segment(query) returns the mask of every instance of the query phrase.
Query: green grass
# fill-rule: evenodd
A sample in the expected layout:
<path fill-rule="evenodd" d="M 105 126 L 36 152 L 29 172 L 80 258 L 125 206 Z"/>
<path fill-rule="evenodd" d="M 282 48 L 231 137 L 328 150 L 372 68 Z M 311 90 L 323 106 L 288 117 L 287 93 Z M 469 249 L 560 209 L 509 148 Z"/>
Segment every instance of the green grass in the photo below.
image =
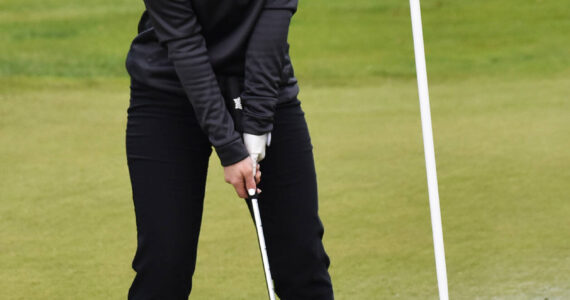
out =
<path fill-rule="evenodd" d="M 499 1 L 422 1 L 434 130 L 451 299 L 570 299 L 570 117 L 570 66 L 569 49 L 570 11 L 564 1 Z M 87 3 L 57 0 L 38 2 L 7 0 L 0 3 L 0 29 L 4 35 L 0 53 L 0 299 L 124 299 L 134 273 L 129 267 L 135 248 L 136 231 L 124 147 L 128 84 L 123 62 L 142 9 L 142 1 L 93 0 Z M 325 246 L 332 260 L 331 270 L 337 299 L 437 299 L 437 294 L 409 16 L 408 1 L 338 0 L 302 1 L 291 31 L 292 56 L 301 85 L 301 98 L 311 131 L 319 183 L 321 217 L 326 227 Z M 192 299 L 264 299 L 264 280 L 253 227 L 246 208 L 224 181 L 218 158 L 213 155 L 208 179 L 205 213 Z"/>

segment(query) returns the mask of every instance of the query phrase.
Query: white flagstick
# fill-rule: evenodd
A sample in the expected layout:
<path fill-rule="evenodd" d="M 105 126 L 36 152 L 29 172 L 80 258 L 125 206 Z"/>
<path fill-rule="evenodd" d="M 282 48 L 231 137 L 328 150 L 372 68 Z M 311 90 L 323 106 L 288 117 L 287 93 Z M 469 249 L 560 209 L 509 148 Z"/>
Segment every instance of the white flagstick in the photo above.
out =
<path fill-rule="evenodd" d="M 262 260 L 264 268 L 268 292 L 270 300 L 275 300 L 275 298 L 273 282 L 269 266 L 267 251 L 266 246 L 260 214 L 257 196 L 257 190 L 251 198 L 254 216 L 259 245 L 262 256 Z M 255 178 L 256 169 L 256 165 L 257 157 L 252 156 L 254 164 L 253 173 Z"/>
<path fill-rule="evenodd" d="M 432 229 L 439 294 L 441 300 L 448 300 L 448 289 L 444 247 L 443 238 L 441 217 L 435 159 L 432 127 L 425 58 L 420 6 L 419 0 L 410 0 L 411 17 L 414 45 L 417 79 L 420 105 L 424 148 L 425 158 L 431 216 Z"/>

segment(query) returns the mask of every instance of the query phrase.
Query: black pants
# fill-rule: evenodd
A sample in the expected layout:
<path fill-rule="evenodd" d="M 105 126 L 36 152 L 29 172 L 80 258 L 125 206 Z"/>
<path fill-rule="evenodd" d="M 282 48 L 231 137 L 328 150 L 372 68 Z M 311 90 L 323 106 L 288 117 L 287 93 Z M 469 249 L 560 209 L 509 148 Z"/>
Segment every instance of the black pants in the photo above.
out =
<path fill-rule="evenodd" d="M 127 158 L 132 187 L 136 217 L 138 245 L 132 266 L 137 273 L 129 292 L 129 299 L 187 299 L 191 291 L 202 213 L 208 164 L 212 149 L 207 137 L 200 129 L 189 101 L 183 96 L 154 90 L 133 81 L 132 86 L 126 136 Z M 299 100 L 295 100 L 276 108 L 271 146 L 267 148 L 266 157 L 260 164 L 262 177 L 259 187 L 263 191 L 260 195 L 259 202 L 270 264 L 277 294 L 283 300 L 307 299 L 318 300 L 333 300 L 332 284 L 328 273 L 329 259 L 322 245 L 323 227 L 318 215 L 317 186 L 310 136 Z"/>

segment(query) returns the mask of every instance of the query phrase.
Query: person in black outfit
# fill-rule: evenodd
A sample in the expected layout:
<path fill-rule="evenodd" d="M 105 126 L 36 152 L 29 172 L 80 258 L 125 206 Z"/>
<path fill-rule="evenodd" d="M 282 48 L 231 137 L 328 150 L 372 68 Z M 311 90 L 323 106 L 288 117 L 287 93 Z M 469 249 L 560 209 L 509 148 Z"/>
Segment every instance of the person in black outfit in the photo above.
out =
<path fill-rule="evenodd" d="M 297 97 L 299 90 L 290 59 L 287 38 L 290 21 L 297 8 L 297 0 L 145 0 L 146 9 L 139 22 L 138 31 L 127 56 L 126 66 L 131 79 L 131 94 L 126 133 L 127 160 L 132 188 L 136 219 L 138 244 L 132 267 L 137 272 L 128 294 L 129 299 L 187 299 L 191 291 L 202 213 L 208 164 L 213 146 L 224 169 L 226 183 L 231 183 L 240 197 L 245 199 L 257 190 L 269 259 L 277 295 L 283 300 L 308 299 L 329 300 L 334 298 L 328 269 L 330 262 L 322 243 L 324 229 L 318 214 L 317 184 L 310 136 L 301 104 Z"/>

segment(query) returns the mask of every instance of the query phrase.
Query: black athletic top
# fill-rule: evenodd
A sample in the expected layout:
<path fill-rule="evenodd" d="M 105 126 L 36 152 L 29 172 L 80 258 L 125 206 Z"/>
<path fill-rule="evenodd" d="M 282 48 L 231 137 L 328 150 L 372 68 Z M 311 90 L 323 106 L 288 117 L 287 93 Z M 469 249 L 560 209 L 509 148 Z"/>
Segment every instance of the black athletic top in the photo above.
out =
<path fill-rule="evenodd" d="M 277 104 L 297 97 L 298 89 L 288 53 L 287 37 L 290 20 L 297 7 L 297 0 L 144 0 L 146 7 L 139 24 L 137 37 L 133 41 L 125 63 L 132 79 L 158 89 L 186 95 L 193 107 L 202 130 L 207 134 L 224 167 L 246 158 L 248 154 L 239 131 L 258 135 L 272 131 L 274 110 Z M 241 124 L 235 124 L 226 103 L 234 101 L 227 97 L 241 97 Z M 239 86 L 237 96 L 222 92 Z"/>

